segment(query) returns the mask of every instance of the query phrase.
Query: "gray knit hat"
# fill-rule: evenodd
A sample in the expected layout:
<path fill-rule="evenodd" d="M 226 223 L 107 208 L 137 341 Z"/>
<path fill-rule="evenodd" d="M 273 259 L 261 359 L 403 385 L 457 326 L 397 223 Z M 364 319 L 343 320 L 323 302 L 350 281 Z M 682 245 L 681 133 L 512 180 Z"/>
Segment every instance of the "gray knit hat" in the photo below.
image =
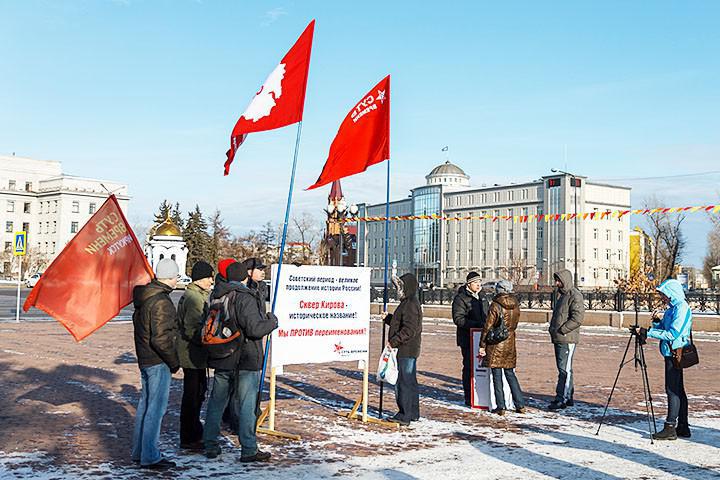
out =
<path fill-rule="evenodd" d="M 177 277 L 179 273 L 179 268 L 175 261 L 169 258 L 164 258 L 160 260 L 156 266 L 156 277 L 159 279 L 173 279 Z"/>
<path fill-rule="evenodd" d="M 500 294 L 505 293 L 512 293 L 513 291 L 513 283 L 507 280 L 500 280 L 500 281 L 496 283 L 496 293 Z"/>

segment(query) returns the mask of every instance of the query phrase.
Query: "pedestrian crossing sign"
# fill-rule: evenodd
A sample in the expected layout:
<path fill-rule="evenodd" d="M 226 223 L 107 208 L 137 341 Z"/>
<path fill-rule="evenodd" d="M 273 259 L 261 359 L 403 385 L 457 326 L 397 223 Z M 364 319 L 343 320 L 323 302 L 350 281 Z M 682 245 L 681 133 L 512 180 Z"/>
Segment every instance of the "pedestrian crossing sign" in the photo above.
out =
<path fill-rule="evenodd" d="M 14 256 L 23 256 L 26 254 L 27 244 L 27 232 L 15 232 L 14 251 Z"/>

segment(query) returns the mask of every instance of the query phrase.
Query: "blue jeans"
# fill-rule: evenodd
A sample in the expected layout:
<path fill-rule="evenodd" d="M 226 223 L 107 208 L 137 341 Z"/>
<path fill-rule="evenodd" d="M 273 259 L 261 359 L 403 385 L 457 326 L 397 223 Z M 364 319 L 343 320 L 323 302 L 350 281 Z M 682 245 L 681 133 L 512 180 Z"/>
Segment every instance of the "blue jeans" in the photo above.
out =
<path fill-rule="evenodd" d="M 237 426 L 238 436 L 242 449 L 241 456 L 248 457 L 257 454 L 256 427 L 257 418 L 256 413 L 257 396 L 259 385 L 260 371 L 247 371 L 215 370 L 212 390 L 208 403 L 203 436 L 203 441 L 206 451 L 219 450 L 218 437 L 220 433 L 222 416 L 233 392 L 233 403 L 231 407 L 237 419 Z M 234 388 L 234 392 L 230 391 Z"/>
<path fill-rule="evenodd" d="M 665 357 L 665 385 L 668 402 L 668 409 L 666 423 L 674 426 L 681 425 L 688 426 L 688 401 L 684 386 L 683 370 L 675 368 L 672 357 Z"/>
<path fill-rule="evenodd" d="M 152 465 L 163 459 L 159 449 L 159 439 L 162 420 L 167 408 L 170 388 L 171 374 L 169 367 L 165 363 L 139 369 L 141 373 L 141 390 L 140 399 L 137 407 L 135 424 L 133 436 L 133 444 L 131 457 L 133 461 L 138 462 L 142 465 Z"/>
<path fill-rule="evenodd" d="M 497 408 L 502 410 L 506 409 L 504 389 L 503 386 L 503 372 L 511 390 L 512 398 L 516 409 L 524 408 L 525 406 L 524 396 L 514 371 L 514 369 L 491 368 L 491 372 L 493 377 L 493 384 Z"/>
<path fill-rule="evenodd" d="M 419 411 L 419 390 L 416 372 L 416 366 L 417 358 L 406 357 L 404 358 L 397 358 L 398 364 L 398 379 L 395 386 L 396 400 L 398 407 L 398 417 L 403 420 L 410 421 L 418 420 L 420 416 Z"/>

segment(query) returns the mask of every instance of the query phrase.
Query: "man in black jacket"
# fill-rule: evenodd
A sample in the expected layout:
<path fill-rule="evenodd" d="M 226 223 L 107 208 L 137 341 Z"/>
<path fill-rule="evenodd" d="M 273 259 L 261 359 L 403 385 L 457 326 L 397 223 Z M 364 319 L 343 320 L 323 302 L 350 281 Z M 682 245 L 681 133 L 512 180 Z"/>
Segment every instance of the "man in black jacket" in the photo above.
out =
<path fill-rule="evenodd" d="M 146 285 L 134 287 L 133 302 L 135 309 L 133 317 L 135 349 L 141 374 L 141 392 L 136 414 L 131 459 L 146 469 L 165 470 L 175 466 L 174 462 L 164 459 L 159 450 L 159 439 L 162 420 L 167 408 L 172 374 L 179 370 L 179 361 L 176 346 L 176 310 L 169 295 L 176 285 L 179 271 L 177 264 L 172 259 L 163 259 L 156 265 L 156 278 Z"/>
<path fill-rule="evenodd" d="M 460 287 L 452 302 L 452 318 L 457 327 L 456 343 L 461 349 L 463 362 L 462 373 L 462 380 L 465 406 L 470 406 L 472 397 L 471 382 L 473 363 L 470 329 L 483 329 L 489 308 L 489 303 L 487 299 L 482 293 L 481 277 L 478 273 L 473 271 L 467 275 L 465 284 Z"/>
<path fill-rule="evenodd" d="M 247 287 L 247 267 L 242 263 L 233 263 L 227 269 L 227 282 L 221 281 L 216 283 L 210 299 L 228 297 L 228 314 L 233 324 L 233 330 L 242 332 L 230 354 L 222 358 L 208 357 L 208 365 L 215 369 L 213 387 L 208 405 L 203 439 L 207 458 L 215 458 L 221 453 L 217 438 L 219 434 L 222 414 L 230 399 L 232 389 L 233 403 L 232 408 L 238 420 L 236 426 L 240 443 L 242 448 L 241 462 L 268 461 L 271 454 L 258 450 L 256 436 L 256 404 L 263 359 L 262 339 L 277 327 L 277 318 L 272 314 L 264 314 L 261 309 L 261 301 L 256 292 Z"/>
<path fill-rule="evenodd" d="M 418 282 L 413 274 L 408 273 L 399 278 L 393 277 L 393 281 L 398 291 L 398 295 L 402 300 L 393 313 L 385 315 L 384 322 L 389 325 L 388 340 L 387 345 L 393 348 L 397 348 L 398 372 L 398 379 L 396 385 L 396 400 L 398 407 L 398 412 L 391 420 L 406 426 L 412 421 L 419 420 L 419 391 L 417 379 L 417 359 L 420 355 L 422 327 L 422 309 L 416 294 L 418 287 Z"/>

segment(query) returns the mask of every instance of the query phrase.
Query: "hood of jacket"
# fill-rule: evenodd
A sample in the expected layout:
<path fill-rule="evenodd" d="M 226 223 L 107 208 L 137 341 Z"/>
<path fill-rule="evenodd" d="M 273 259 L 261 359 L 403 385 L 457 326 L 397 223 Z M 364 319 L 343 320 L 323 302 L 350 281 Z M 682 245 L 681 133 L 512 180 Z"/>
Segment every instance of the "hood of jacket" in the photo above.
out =
<path fill-rule="evenodd" d="M 670 304 L 674 306 L 686 301 L 685 293 L 681 283 L 675 279 L 668 279 L 656 288 L 656 290 L 668 297 L 670 300 Z"/>
<path fill-rule="evenodd" d="M 250 289 L 245 285 L 241 283 L 237 282 L 229 282 L 223 279 L 217 279 L 220 280 L 216 282 L 214 287 L 210 296 L 210 299 L 219 298 L 234 290 L 239 291 L 246 291 L 250 294 Z"/>
<path fill-rule="evenodd" d="M 561 281 L 563 285 L 563 287 L 559 289 L 561 293 L 565 293 L 570 290 L 573 286 L 573 277 L 571 271 L 566 269 L 564 269 L 559 271 L 554 274 L 554 278 Z"/>
<path fill-rule="evenodd" d="M 154 278 L 151 282 L 145 285 L 139 285 L 134 287 L 133 292 L 133 304 L 136 309 L 140 309 L 147 300 L 156 295 L 163 293 L 169 293 L 173 291 L 171 287 L 155 279 Z"/>
<path fill-rule="evenodd" d="M 511 310 L 516 308 L 519 304 L 517 298 L 511 294 L 503 293 L 495 296 L 493 300 L 500 304 L 504 309 Z"/>
<path fill-rule="evenodd" d="M 412 298 L 416 295 L 418 288 L 418 282 L 414 275 L 410 273 L 408 273 L 401 276 L 400 279 L 403 283 L 404 298 Z"/>

